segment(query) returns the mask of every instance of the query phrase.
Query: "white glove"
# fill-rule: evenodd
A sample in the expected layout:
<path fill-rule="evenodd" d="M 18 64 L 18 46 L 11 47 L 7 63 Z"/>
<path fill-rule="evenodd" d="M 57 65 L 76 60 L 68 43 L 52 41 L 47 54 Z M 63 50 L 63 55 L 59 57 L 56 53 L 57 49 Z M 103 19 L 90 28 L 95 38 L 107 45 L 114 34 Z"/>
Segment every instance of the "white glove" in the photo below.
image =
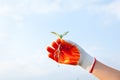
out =
<path fill-rule="evenodd" d="M 80 57 L 78 64 L 80 66 L 85 69 L 91 73 L 96 61 L 96 59 L 90 55 L 82 48 L 77 44 L 74 42 L 67 40 L 66 41 L 74 45 L 79 49 Z"/>
<path fill-rule="evenodd" d="M 78 65 L 87 70 L 91 73 L 94 67 L 96 60 L 95 58 L 91 56 L 80 47 L 80 46 L 73 42 L 68 40 L 62 40 L 64 39 L 60 40 L 62 39 L 58 39 L 55 41 L 53 41 L 51 45 L 53 46 L 48 46 L 47 49 L 48 53 L 49 52 L 48 56 L 50 56 L 48 57 L 59 63 L 64 64 L 74 65 Z"/>

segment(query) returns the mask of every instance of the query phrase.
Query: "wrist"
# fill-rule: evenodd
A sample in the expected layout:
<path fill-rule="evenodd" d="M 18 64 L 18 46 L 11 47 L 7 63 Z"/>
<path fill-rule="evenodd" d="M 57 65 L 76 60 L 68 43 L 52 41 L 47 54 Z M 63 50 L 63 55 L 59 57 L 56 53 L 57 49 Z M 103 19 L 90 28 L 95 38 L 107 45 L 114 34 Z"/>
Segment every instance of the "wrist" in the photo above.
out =
<path fill-rule="evenodd" d="M 83 55 L 85 54 L 81 54 L 80 58 L 79 63 L 78 65 L 82 67 L 84 69 L 90 72 L 91 72 L 91 68 L 92 69 L 94 65 L 92 64 L 95 64 L 95 58 L 87 54 Z"/>
<path fill-rule="evenodd" d="M 86 52 L 83 50 L 85 49 L 83 49 L 79 46 L 77 46 L 80 52 L 80 58 L 78 64 L 80 66 L 84 69 L 90 72 L 91 74 L 92 72 L 92 71 L 96 62 L 96 58 L 93 57 Z"/>

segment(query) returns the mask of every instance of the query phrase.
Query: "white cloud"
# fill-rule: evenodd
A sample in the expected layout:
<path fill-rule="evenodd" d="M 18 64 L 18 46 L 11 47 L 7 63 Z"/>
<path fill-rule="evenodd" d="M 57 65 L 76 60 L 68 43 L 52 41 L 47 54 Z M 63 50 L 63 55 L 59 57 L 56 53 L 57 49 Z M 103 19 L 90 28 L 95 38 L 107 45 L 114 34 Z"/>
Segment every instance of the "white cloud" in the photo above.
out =
<path fill-rule="evenodd" d="M 83 0 L 73 0 L 75 1 L 71 0 L 23 0 L 19 1 L 19 0 L 9 2 L 5 0 L 6 1 L 0 1 L 0 15 L 11 16 L 15 16 L 13 15 L 20 16 L 32 14 L 45 14 L 57 12 L 65 12 L 72 11 L 76 10 L 85 9 L 93 13 L 102 13 L 110 15 L 112 14 L 113 15 L 117 15 L 115 16 L 120 17 L 120 1 L 118 0 L 116 0 L 109 2 L 108 3 L 102 0 L 91 0 L 87 1 Z"/>
<path fill-rule="evenodd" d="M 107 16 L 111 16 L 112 15 L 118 18 L 120 18 L 120 1 L 119 0 L 115 0 L 108 3 L 104 4 L 97 5 L 99 4 L 93 4 L 87 7 L 87 8 L 90 12 L 94 14 L 94 13 L 101 14 L 105 14 Z"/>
<path fill-rule="evenodd" d="M 7 31 L 6 31 L 4 26 L 2 26 L 4 25 L 0 23 L 0 44 L 6 43 L 5 42 L 8 37 L 8 35 Z"/>
<path fill-rule="evenodd" d="M 53 64 L 47 62 L 49 61 L 48 58 L 49 57 L 45 57 L 47 56 L 40 54 L 42 55 L 30 55 L 24 58 L 25 57 L 17 57 L 13 59 L 0 60 L 0 75 L 4 77 L 5 77 L 10 74 L 16 75 L 20 77 L 21 75 L 21 77 L 26 76 L 24 77 L 37 76 L 43 76 L 51 73 L 54 72 L 55 69 L 54 68 L 55 68 Z M 54 67 L 50 69 L 49 70 L 48 66 L 51 67 L 49 66 Z"/>
<path fill-rule="evenodd" d="M 10 12 L 10 6 L 6 5 L 0 5 L 0 14 L 3 15 L 6 13 Z"/>
<path fill-rule="evenodd" d="M 15 15 L 22 15 L 37 14 L 35 13 L 42 14 L 47 14 L 53 12 L 61 12 L 66 11 L 64 12 L 69 11 L 76 9 L 80 9 L 84 4 L 83 0 L 73 0 L 75 1 L 71 0 L 31 0 L 27 1 L 29 0 L 25 0 L 17 1 L 19 0 L 9 2 L 5 0 L 6 1 L 0 1 L 0 15 L 6 15 L 4 16 L 8 15 L 6 16 Z"/>
<path fill-rule="evenodd" d="M 115 1 L 103 7 L 105 8 L 103 9 L 107 14 L 111 14 L 119 17 L 120 19 L 120 1 L 119 0 Z"/>

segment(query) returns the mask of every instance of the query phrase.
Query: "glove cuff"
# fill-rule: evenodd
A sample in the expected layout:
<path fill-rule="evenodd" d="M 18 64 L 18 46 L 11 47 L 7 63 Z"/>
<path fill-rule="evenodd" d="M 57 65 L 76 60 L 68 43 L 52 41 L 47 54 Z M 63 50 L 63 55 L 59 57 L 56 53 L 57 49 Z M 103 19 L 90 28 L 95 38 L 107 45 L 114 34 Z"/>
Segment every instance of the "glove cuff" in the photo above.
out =
<path fill-rule="evenodd" d="M 92 72 L 91 69 L 92 69 L 94 65 L 92 64 L 95 64 L 96 59 L 83 50 L 80 46 L 77 46 L 80 52 L 80 58 L 78 64 L 80 66 L 84 69 L 90 72 L 91 73 Z"/>
<path fill-rule="evenodd" d="M 91 74 L 93 71 L 94 67 L 96 63 L 96 58 L 94 58 L 94 61 L 89 71 Z"/>

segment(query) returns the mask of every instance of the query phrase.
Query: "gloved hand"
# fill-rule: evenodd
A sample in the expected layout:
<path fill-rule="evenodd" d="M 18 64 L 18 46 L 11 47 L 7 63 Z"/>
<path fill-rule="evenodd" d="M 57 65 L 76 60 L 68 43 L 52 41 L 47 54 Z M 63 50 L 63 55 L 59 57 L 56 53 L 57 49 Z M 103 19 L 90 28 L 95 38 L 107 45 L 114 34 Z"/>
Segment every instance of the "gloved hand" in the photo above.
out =
<path fill-rule="evenodd" d="M 94 65 L 96 61 L 96 59 L 91 56 L 84 51 L 84 49 L 83 49 L 78 45 L 74 42 L 66 40 L 61 39 L 57 39 L 57 40 L 52 42 L 51 46 L 48 46 L 47 49 L 48 53 L 49 52 L 48 56 L 50 56 L 48 57 L 59 63 L 64 64 L 74 65 L 78 65 L 87 70 L 91 73 L 93 69 Z"/>

